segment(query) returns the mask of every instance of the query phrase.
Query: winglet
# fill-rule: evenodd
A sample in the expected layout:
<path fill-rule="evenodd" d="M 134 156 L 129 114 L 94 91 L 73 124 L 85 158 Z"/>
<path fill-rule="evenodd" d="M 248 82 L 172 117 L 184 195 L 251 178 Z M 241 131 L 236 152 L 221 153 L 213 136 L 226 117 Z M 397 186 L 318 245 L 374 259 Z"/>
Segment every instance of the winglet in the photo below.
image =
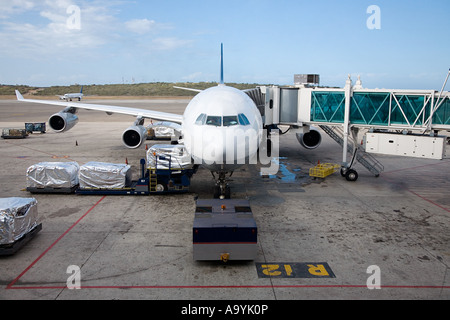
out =
<path fill-rule="evenodd" d="M 24 98 L 21 93 L 17 90 L 15 90 L 16 96 L 18 101 L 19 100 L 24 100 Z"/>
<path fill-rule="evenodd" d="M 223 43 L 221 43 L 221 69 L 220 80 L 220 84 L 224 84 L 224 80 L 223 65 Z"/>

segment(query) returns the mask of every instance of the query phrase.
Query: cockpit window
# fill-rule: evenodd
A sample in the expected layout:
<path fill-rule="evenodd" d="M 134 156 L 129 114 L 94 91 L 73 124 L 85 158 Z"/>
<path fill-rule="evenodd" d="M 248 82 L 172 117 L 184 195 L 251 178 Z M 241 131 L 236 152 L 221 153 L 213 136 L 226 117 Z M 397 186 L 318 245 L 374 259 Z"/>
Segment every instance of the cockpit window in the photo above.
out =
<path fill-rule="evenodd" d="M 247 117 L 242 113 L 238 115 L 239 121 L 240 124 L 244 126 L 246 125 L 250 125 L 250 123 Z"/>
<path fill-rule="evenodd" d="M 208 116 L 206 120 L 206 124 L 208 125 L 215 126 L 222 126 L 222 117 L 218 116 Z"/>
<path fill-rule="evenodd" d="M 238 125 L 246 126 L 251 124 L 250 123 L 248 119 L 243 113 L 239 114 L 236 117 L 235 115 L 229 116 L 209 116 L 203 113 L 201 114 L 200 114 L 195 122 L 196 125 L 208 125 L 220 127 L 222 125 L 226 127 Z"/>
<path fill-rule="evenodd" d="M 223 119 L 223 126 L 233 126 L 238 125 L 238 121 L 237 116 L 224 116 Z"/>
<path fill-rule="evenodd" d="M 204 114 L 202 113 L 197 119 L 195 123 L 195 124 L 199 125 L 203 125 L 205 124 L 206 116 L 207 118 L 206 114 Z"/>

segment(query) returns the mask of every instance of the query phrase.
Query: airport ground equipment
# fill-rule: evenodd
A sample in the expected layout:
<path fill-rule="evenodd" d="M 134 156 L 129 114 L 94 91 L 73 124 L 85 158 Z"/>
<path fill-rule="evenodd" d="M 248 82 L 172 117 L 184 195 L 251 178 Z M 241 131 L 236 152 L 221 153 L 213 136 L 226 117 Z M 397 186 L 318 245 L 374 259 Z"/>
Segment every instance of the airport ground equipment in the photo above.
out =
<path fill-rule="evenodd" d="M 14 254 L 34 237 L 42 228 L 42 223 L 38 222 L 37 200 L 33 198 L 25 198 L 14 197 L 10 198 L 0 198 L 0 256 L 12 255 Z"/>
<path fill-rule="evenodd" d="M 166 145 L 155 145 L 152 151 L 157 149 L 158 153 L 155 152 L 152 156 L 153 160 L 148 164 L 145 159 L 141 159 L 140 164 L 140 177 L 137 181 L 131 179 L 129 168 L 125 165 L 119 166 L 114 166 L 110 170 L 112 164 L 101 165 L 100 163 L 94 164 L 95 168 L 90 170 L 87 176 L 87 180 L 80 175 L 81 167 L 75 175 L 77 179 L 75 182 L 74 174 L 70 162 L 62 163 L 41 163 L 33 166 L 28 169 L 27 174 L 29 180 L 27 190 L 31 193 L 74 193 L 82 195 L 146 195 L 172 193 L 184 193 L 189 191 L 191 177 L 196 173 L 198 167 L 187 163 L 185 158 L 181 159 L 177 156 L 184 147 L 181 145 L 176 146 Z M 112 174 L 118 177 L 118 180 L 113 176 L 114 185 L 105 184 L 106 179 Z M 120 171 L 120 175 L 111 171 L 116 169 Z M 164 150 L 171 150 L 172 153 L 164 153 Z M 80 178 L 85 179 L 84 183 L 80 183 Z M 98 176 L 98 168 L 102 170 Z M 104 169 L 109 169 L 107 173 Z M 97 181 L 95 177 L 99 177 Z M 120 182 L 119 186 L 116 182 Z"/>
<path fill-rule="evenodd" d="M 311 150 L 320 144 L 320 135 L 313 126 L 318 126 L 342 146 L 342 175 L 352 168 L 354 161 L 358 161 L 377 177 L 384 170 L 383 165 L 368 153 L 377 153 L 438 159 L 443 159 L 445 139 L 438 136 L 438 131 L 450 131 L 450 92 L 443 92 L 450 74 L 450 69 L 441 91 L 425 90 L 364 89 L 359 78 L 354 86 L 349 75 L 344 88 L 332 88 L 301 86 L 293 87 L 263 86 L 248 95 L 257 103 L 264 99 L 264 106 L 259 108 L 262 114 L 265 128 L 270 129 L 276 128 L 280 125 L 286 125 L 296 132 L 300 143 Z M 364 133 L 365 144 L 361 145 L 358 136 L 359 131 Z M 376 134 L 390 134 L 390 138 Z M 414 151 L 404 152 L 412 146 Z M 372 147 L 377 142 L 378 146 Z"/>
<path fill-rule="evenodd" d="M 90 188 L 78 188 L 76 191 L 77 194 L 88 195 L 146 195 L 172 193 L 184 193 L 189 191 L 190 180 L 197 170 L 197 167 L 193 167 L 182 169 L 176 167 L 172 168 L 172 159 L 168 156 L 160 154 L 156 156 L 155 166 L 146 166 L 146 160 L 141 158 L 141 177 L 136 181 L 132 181 L 128 187 L 112 189 Z M 168 168 L 163 168 L 157 165 L 159 161 L 163 161 L 168 164 Z"/>
<path fill-rule="evenodd" d="M 42 123 L 25 123 L 25 129 L 27 133 L 33 133 L 35 132 L 46 133 L 46 123 L 44 122 Z"/>
<path fill-rule="evenodd" d="M 4 128 L 6 129 L 2 129 L 2 133 L 1 137 L 4 139 L 23 139 L 27 137 L 28 135 L 25 129 L 20 129 L 8 128 Z"/>
<path fill-rule="evenodd" d="M 337 164 L 327 163 L 320 163 L 314 167 L 310 168 L 309 172 L 309 176 L 319 178 L 324 178 L 332 174 L 337 171 L 341 168 L 341 165 Z"/>
<path fill-rule="evenodd" d="M 258 243 L 257 241 L 258 231 L 248 200 L 226 199 L 214 199 L 202 200 L 198 199 L 196 203 L 196 209 L 193 227 L 193 258 L 198 261 L 209 260 L 213 260 L 226 262 L 230 260 L 256 260 Z"/>

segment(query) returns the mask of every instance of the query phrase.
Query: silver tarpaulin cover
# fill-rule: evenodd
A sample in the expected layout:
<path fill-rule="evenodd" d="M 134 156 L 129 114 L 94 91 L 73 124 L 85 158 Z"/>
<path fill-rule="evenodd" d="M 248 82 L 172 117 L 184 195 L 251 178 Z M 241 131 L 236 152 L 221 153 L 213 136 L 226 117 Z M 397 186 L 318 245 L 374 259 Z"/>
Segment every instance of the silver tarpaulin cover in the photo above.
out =
<path fill-rule="evenodd" d="M 192 168 L 192 163 L 191 156 L 187 152 L 184 145 L 178 145 L 162 144 L 152 146 L 147 152 L 147 166 L 152 168 L 163 169 L 169 169 L 169 161 L 170 163 L 170 169 L 188 169 Z"/>
<path fill-rule="evenodd" d="M 27 170 L 27 187 L 32 188 L 71 188 L 79 184 L 78 177 L 79 165 L 75 162 L 42 162 L 31 166 Z"/>
<path fill-rule="evenodd" d="M 154 130 L 155 138 L 171 138 L 174 134 L 174 129 L 166 127 L 156 127 L 152 130 Z"/>
<path fill-rule="evenodd" d="M 32 198 L 22 198 L 14 197 L 12 198 L 0 198 L 0 245 L 5 245 L 14 243 L 36 227 L 38 218 L 37 203 L 36 199 Z"/>
<path fill-rule="evenodd" d="M 112 189 L 130 187 L 132 178 L 130 166 L 125 164 L 118 164 L 98 162 L 89 162 L 79 168 L 79 176 L 80 188 Z"/>

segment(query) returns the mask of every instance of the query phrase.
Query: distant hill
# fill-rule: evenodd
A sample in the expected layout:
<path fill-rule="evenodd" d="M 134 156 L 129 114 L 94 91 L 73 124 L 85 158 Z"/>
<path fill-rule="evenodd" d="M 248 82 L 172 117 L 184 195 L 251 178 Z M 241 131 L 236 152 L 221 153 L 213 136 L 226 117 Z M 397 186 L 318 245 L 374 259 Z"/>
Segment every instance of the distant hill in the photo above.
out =
<path fill-rule="evenodd" d="M 188 82 L 180 83 L 153 82 L 155 83 L 123 84 L 91 85 L 83 85 L 83 93 L 88 96 L 171 96 L 195 96 L 196 92 L 189 91 L 172 88 L 175 86 L 199 89 L 205 89 L 218 85 L 214 82 L 206 82 L 194 83 Z M 23 94 L 30 94 L 38 96 L 47 96 L 62 95 L 66 93 L 75 93 L 80 91 L 81 85 L 42 87 L 33 87 L 22 85 L 0 85 L 0 95 L 14 95 L 17 88 Z M 254 88 L 260 84 L 227 83 L 227 85 L 243 90 Z"/>

